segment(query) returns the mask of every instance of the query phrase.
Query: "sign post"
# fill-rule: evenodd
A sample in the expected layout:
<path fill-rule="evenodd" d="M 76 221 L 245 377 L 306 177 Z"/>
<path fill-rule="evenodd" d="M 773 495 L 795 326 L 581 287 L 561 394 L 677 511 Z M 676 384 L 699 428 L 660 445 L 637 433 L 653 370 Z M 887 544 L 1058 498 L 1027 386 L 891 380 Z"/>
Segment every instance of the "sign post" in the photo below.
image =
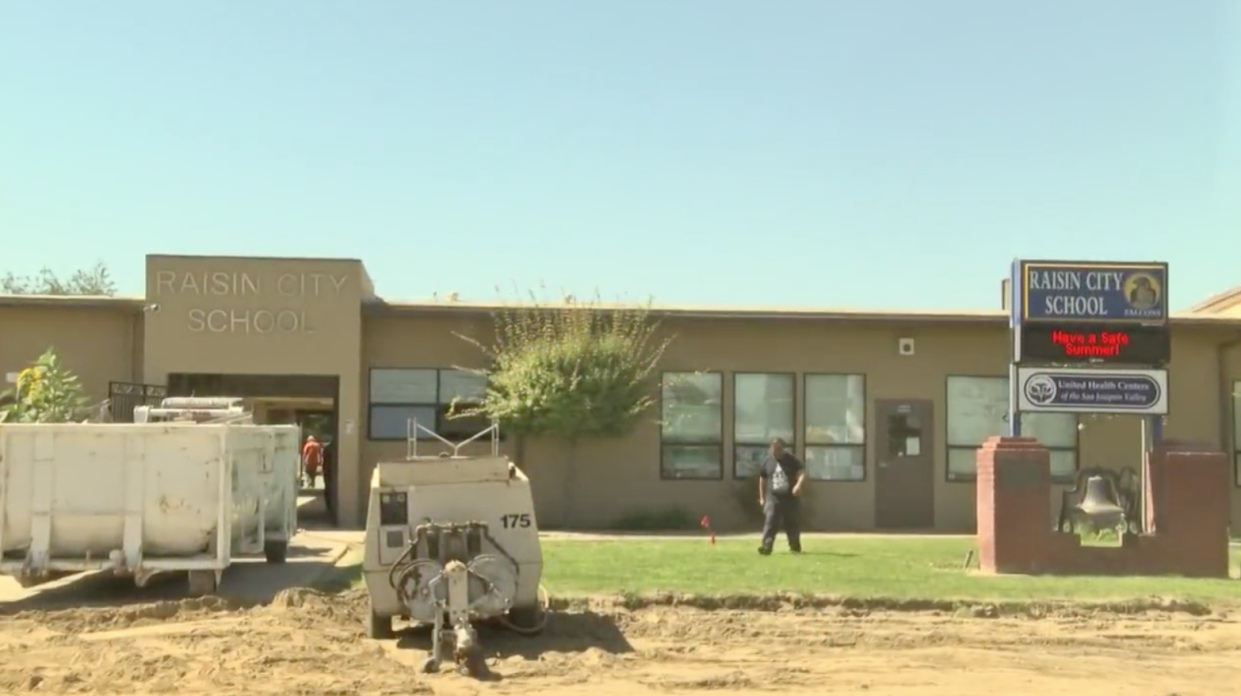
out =
<path fill-rule="evenodd" d="M 1171 358 L 1168 301 L 1168 264 L 1160 262 L 1138 263 L 1116 262 L 1042 261 L 1016 259 L 1011 268 L 1010 324 L 1012 353 L 1010 368 L 1009 435 L 1020 436 L 1022 412 L 1137 414 L 1149 417 L 1149 430 L 1157 443 L 1162 430 L 1162 417 L 1168 413 L 1168 377 L 1166 366 Z"/>
<path fill-rule="evenodd" d="M 1009 401 L 1007 415 L 1008 433 L 1009 437 L 1021 437 L 1021 424 L 1017 386 L 1018 382 L 1018 367 L 1022 361 L 1023 348 L 1022 343 L 1022 332 L 1024 312 L 1024 279 L 1022 275 L 1022 265 L 1020 260 L 1014 260 L 1011 269 L 1009 286 L 1010 296 L 1008 304 L 1009 308 L 1010 344 L 1012 349 L 1009 364 Z"/>

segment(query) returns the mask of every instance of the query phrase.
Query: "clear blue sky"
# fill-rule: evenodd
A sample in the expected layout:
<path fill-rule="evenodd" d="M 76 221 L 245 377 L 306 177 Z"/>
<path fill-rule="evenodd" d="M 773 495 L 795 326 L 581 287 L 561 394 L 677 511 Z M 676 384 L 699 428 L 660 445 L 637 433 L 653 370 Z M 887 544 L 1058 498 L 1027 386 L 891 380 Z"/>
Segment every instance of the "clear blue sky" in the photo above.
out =
<path fill-rule="evenodd" d="M 538 285 L 669 302 L 935 308 L 996 307 L 999 281 L 1013 257 L 1171 261 L 1173 306 L 1182 307 L 1241 281 L 1235 252 L 1241 228 L 1241 3 L 1236 0 L 611 0 L 498 0 L 466 2 L 282 0 L 47 2 L 0 3 L 0 269 L 29 274 L 45 264 L 63 273 L 101 258 L 113 268 L 125 293 L 140 293 L 145 253 L 345 256 L 363 258 L 382 296 L 411 299 L 456 289 L 465 299 L 493 299 L 496 285 Z"/>

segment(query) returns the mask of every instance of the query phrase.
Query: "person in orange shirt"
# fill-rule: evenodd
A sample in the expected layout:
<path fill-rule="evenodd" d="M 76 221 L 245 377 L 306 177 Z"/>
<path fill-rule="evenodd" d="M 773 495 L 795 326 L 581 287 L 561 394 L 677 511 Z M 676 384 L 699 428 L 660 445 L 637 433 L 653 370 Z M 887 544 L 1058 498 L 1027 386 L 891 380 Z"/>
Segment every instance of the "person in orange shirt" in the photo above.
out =
<path fill-rule="evenodd" d="M 312 488 L 322 468 L 323 462 L 323 448 L 313 435 L 308 435 L 302 449 L 302 468 L 304 485 Z"/>

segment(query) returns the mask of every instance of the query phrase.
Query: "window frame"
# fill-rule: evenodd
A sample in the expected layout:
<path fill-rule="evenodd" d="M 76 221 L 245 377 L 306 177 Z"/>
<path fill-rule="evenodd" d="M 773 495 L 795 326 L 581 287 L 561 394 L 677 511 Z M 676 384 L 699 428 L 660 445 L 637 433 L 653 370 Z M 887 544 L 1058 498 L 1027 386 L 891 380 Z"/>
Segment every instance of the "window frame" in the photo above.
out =
<path fill-rule="evenodd" d="M 459 368 L 447 367 L 369 366 L 367 373 L 367 440 L 373 442 L 408 442 L 408 432 L 400 436 L 388 437 L 376 437 L 374 431 L 374 413 L 376 408 L 419 408 L 434 409 L 436 414 L 435 421 L 430 427 L 436 433 L 451 440 L 451 434 L 443 432 L 452 428 L 444 428 L 443 424 L 451 421 L 447 417 L 447 410 L 451 403 L 440 403 L 442 399 L 442 372 L 468 372 Z M 406 402 L 374 402 L 372 391 L 374 371 L 430 372 L 435 374 L 435 395 L 436 403 Z M 414 434 L 419 442 L 433 441 L 436 439 L 424 432 L 420 431 Z"/>
<path fill-rule="evenodd" d="M 803 419 L 801 437 L 804 442 L 803 463 L 808 459 L 808 451 L 812 448 L 823 448 L 856 450 L 860 452 L 862 464 L 862 476 L 858 479 L 834 479 L 812 478 L 807 464 L 807 480 L 824 483 L 839 484 L 866 483 L 870 477 L 870 467 L 867 457 L 868 448 L 871 437 L 871 418 L 868 394 L 869 385 L 866 373 L 834 372 L 807 372 L 802 375 L 801 394 Z M 808 412 L 809 382 L 812 377 L 856 377 L 861 380 L 862 392 L 861 396 L 863 437 L 861 442 L 844 444 L 835 442 L 817 441 L 810 437 L 808 430 L 810 423 L 805 419 Z"/>
<path fill-rule="evenodd" d="M 950 459 L 953 451 L 969 450 L 975 452 L 984 444 L 972 445 L 953 445 L 949 436 L 950 432 L 949 421 L 952 416 L 952 410 L 949 398 L 949 384 L 952 379 L 991 379 L 1010 380 L 1010 375 L 949 373 L 945 376 L 943 384 L 944 406 L 944 421 L 943 425 L 944 439 L 944 479 L 947 484 L 977 484 L 977 472 L 967 475 L 954 475 L 950 468 Z M 1049 446 L 1040 442 L 1039 444 L 1050 452 L 1072 452 L 1074 456 L 1074 467 L 1072 476 L 1058 476 L 1051 472 L 1051 484 L 1056 485 L 1070 485 L 1074 483 L 1078 472 L 1081 468 L 1080 450 L 1081 440 L 1081 430 L 1078 426 L 1075 431 L 1074 443 L 1072 447 L 1062 446 Z M 1080 427 L 1080 415 L 1071 413 L 1059 415 L 1074 416 Z M 1005 423 L 1013 416 L 1009 413 L 1005 419 Z"/>
<path fill-rule="evenodd" d="M 1241 380 L 1233 380 L 1231 384 L 1232 388 L 1230 401 L 1231 407 L 1230 411 L 1231 419 L 1231 441 L 1232 459 L 1234 474 L 1234 487 L 1241 488 L 1241 428 L 1239 422 L 1241 415 Z"/>
<path fill-rule="evenodd" d="M 725 427 L 724 410 L 727 399 L 725 373 L 717 370 L 682 370 L 661 370 L 659 377 L 657 406 L 659 415 L 659 476 L 662 481 L 689 482 L 724 481 L 725 459 Z M 670 375 L 709 375 L 717 378 L 720 386 L 719 401 L 719 428 L 715 441 L 703 440 L 686 440 L 666 441 L 664 431 L 665 403 L 664 394 L 665 380 Z M 692 477 L 670 476 L 666 473 L 665 462 L 669 447 L 715 447 L 718 451 L 718 465 L 716 475 L 712 477 Z"/>
<path fill-rule="evenodd" d="M 790 427 L 791 439 L 787 441 L 788 449 L 797 453 L 799 440 L 797 431 L 799 386 L 796 371 L 740 371 L 732 373 L 732 435 L 730 439 L 732 451 L 732 479 L 737 480 L 754 480 L 758 475 L 739 475 L 737 468 L 739 459 L 737 455 L 740 448 L 760 446 L 766 448 L 770 446 L 770 437 L 763 442 L 753 441 L 742 441 L 737 439 L 738 393 L 737 387 L 738 377 L 755 376 L 788 378 L 792 395 L 789 412 L 791 419 Z"/>

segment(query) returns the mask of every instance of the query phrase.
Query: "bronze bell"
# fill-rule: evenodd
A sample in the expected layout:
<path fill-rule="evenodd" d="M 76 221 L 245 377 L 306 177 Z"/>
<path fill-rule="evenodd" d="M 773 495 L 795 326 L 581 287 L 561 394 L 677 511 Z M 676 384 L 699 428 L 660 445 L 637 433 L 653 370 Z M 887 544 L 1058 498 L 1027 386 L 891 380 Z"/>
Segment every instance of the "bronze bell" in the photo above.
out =
<path fill-rule="evenodd" d="M 1089 476 L 1085 483 L 1085 494 L 1079 507 L 1082 513 L 1093 520 L 1100 529 L 1119 525 L 1123 521 L 1124 511 L 1120 504 L 1119 495 L 1112 481 L 1100 476 Z"/>

